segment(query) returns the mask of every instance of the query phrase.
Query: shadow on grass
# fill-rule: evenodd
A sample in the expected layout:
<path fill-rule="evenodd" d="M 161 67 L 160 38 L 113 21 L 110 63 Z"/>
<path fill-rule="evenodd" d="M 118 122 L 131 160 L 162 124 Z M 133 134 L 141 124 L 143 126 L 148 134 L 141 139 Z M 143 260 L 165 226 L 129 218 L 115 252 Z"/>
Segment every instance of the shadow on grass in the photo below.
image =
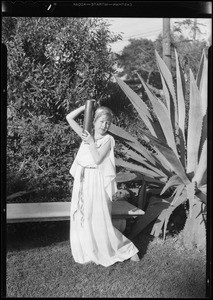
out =
<path fill-rule="evenodd" d="M 150 234 L 152 229 L 153 223 L 154 222 L 152 222 L 139 234 L 135 237 L 132 241 L 137 248 L 138 248 L 139 252 L 138 254 L 140 259 L 142 259 L 147 252 L 148 247 L 149 243 L 155 238 L 151 235 Z M 125 232 L 123 233 L 128 239 L 128 237 L 131 233 L 132 222 L 134 222 L 134 220 L 129 219 L 127 223 L 127 226 Z"/>
<path fill-rule="evenodd" d="M 70 237 L 70 221 L 53 221 L 51 222 L 33 222 L 25 223 L 7 224 L 6 246 L 7 250 L 14 251 L 26 249 L 30 249 L 39 247 L 43 247 L 53 245 L 65 241 L 69 241 Z M 148 227 L 144 231 L 132 240 L 132 241 L 139 250 L 139 256 L 141 260 L 147 251 L 148 245 L 154 238 L 149 234 L 152 226 Z M 130 229 L 128 225 L 126 230 L 123 234 L 128 238 L 128 233 Z"/>
<path fill-rule="evenodd" d="M 11 251 L 19 249 L 29 249 L 37 247 L 42 247 L 47 246 L 61 242 L 69 240 L 70 225 L 69 221 L 54 221 L 50 222 L 35 222 L 12 224 L 7 224 L 6 245 L 7 249 Z"/>

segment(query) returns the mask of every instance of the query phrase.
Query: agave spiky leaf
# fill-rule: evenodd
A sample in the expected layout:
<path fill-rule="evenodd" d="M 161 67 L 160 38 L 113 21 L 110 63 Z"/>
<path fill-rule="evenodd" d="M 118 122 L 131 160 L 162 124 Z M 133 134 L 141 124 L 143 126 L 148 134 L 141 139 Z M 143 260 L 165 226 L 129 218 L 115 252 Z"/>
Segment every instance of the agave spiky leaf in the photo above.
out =
<path fill-rule="evenodd" d="M 135 150 L 145 157 L 151 164 L 156 165 L 155 159 L 153 157 L 144 146 L 139 143 L 126 142 L 127 145 L 131 147 L 131 148 Z"/>
<path fill-rule="evenodd" d="M 198 72 L 196 80 L 197 85 L 201 95 L 201 99 L 203 116 L 206 114 L 207 110 L 207 102 L 208 84 L 208 78 L 207 74 L 208 68 L 208 64 L 206 56 L 204 51 L 203 49 L 202 57 L 200 63 Z"/>
<path fill-rule="evenodd" d="M 133 137 L 127 132 L 119 127 L 113 124 L 111 124 L 110 129 L 109 131 L 114 135 L 125 140 L 126 141 L 124 142 L 137 151 L 147 159 L 150 163 L 155 164 L 155 160 L 150 153 L 143 145 L 139 143 L 137 139 Z"/>
<path fill-rule="evenodd" d="M 169 100 L 168 98 L 167 103 L 170 102 L 170 111 L 171 119 L 173 122 L 173 129 L 177 128 L 176 127 L 177 121 L 178 120 L 177 113 L 177 103 L 175 90 L 171 72 L 169 70 L 167 66 L 160 56 L 159 55 L 157 51 L 155 49 L 155 53 L 157 61 L 158 66 L 160 73 L 164 79 L 168 91 L 169 92 L 165 94 L 165 97 L 168 93 L 169 97 Z"/>
<path fill-rule="evenodd" d="M 129 171 L 125 171 L 125 172 L 122 171 L 116 174 L 116 182 L 125 182 L 136 181 L 140 181 L 144 180 L 144 176 L 140 174 L 136 174 Z"/>
<path fill-rule="evenodd" d="M 195 187 L 196 183 L 195 182 L 191 182 L 186 186 L 188 201 L 189 199 L 189 217 L 191 217 L 191 215 L 193 207 L 195 200 L 194 202 L 195 198 L 195 194 L 196 186 Z"/>
<path fill-rule="evenodd" d="M 201 150 L 202 148 L 204 143 L 207 138 L 207 101 L 208 81 L 208 75 L 207 77 L 208 71 L 208 65 L 206 56 L 204 50 L 203 52 L 199 68 L 196 80 L 197 85 L 200 92 L 201 98 L 202 110 L 203 116 L 203 120 L 202 129 L 200 146 L 198 155 L 200 158 Z"/>
<path fill-rule="evenodd" d="M 111 130 L 108 130 L 117 136 L 125 140 L 125 141 L 129 141 L 135 143 L 139 142 L 137 140 L 137 139 L 132 136 L 127 132 L 123 129 L 119 127 L 114 124 L 111 124 L 110 129 Z"/>
<path fill-rule="evenodd" d="M 155 144 L 156 146 L 173 168 L 174 172 L 178 175 L 185 184 L 187 184 L 190 182 L 188 178 L 185 173 L 185 171 L 182 165 L 176 155 L 173 151 L 168 145 L 164 144 L 156 138 L 155 138 L 146 132 L 144 130 L 144 134 L 149 138 L 151 142 Z"/>
<path fill-rule="evenodd" d="M 147 167 L 151 170 L 153 170 L 156 174 L 157 172 L 160 176 L 165 177 L 167 177 L 166 174 L 161 171 L 161 169 L 157 168 L 151 164 L 152 163 L 146 161 L 146 159 L 142 157 L 142 156 L 138 154 L 134 151 L 130 150 L 126 147 L 123 146 L 122 152 L 126 152 L 125 153 L 126 158 L 129 158 L 141 164 L 146 166 Z"/>
<path fill-rule="evenodd" d="M 181 68 L 176 50 L 175 51 L 176 62 L 177 86 L 177 92 L 178 110 L 178 121 L 179 127 L 183 133 L 183 137 L 184 137 L 185 125 L 185 103 L 184 82 Z"/>
<path fill-rule="evenodd" d="M 168 207 L 170 206 L 170 202 L 168 200 L 168 205 L 166 206 L 165 207 L 160 213 L 157 218 L 157 223 L 156 221 L 152 229 L 151 234 L 152 235 L 156 237 L 158 237 L 160 234 L 163 226 L 167 217 L 168 213 L 167 210 L 168 212 Z M 164 227 L 165 229 L 165 226 Z"/>
<path fill-rule="evenodd" d="M 194 175 L 198 162 L 198 156 L 200 141 L 201 140 L 202 124 L 203 119 L 202 112 L 202 107 L 200 93 L 199 91 L 193 75 L 190 69 L 190 102 L 189 115 L 188 126 L 187 147 L 187 172 L 188 174 L 191 179 Z"/>
<path fill-rule="evenodd" d="M 116 158 L 116 165 L 124 167 L 130 170 L 132 170 L 139 173 L 143 174 L 150 177 L 154 179 L 160 179 L 164 178 L 157 173 L 151 170 L 140 165 L 139 165 L 125 161 L 121 159 Z"/>
<path fill-rule="evenodd" d="M 205 204 L 206 206 L 207 202 L 207 196 L 206 191 L 203 190 L 203 189 L 205 186 L 206 185 L 202 186 L 202 189 L 201 187 L 197 193 L 196 192 L 195 198 L 199 200 Z"/>
<path fill-rule="evenodd" d="M 167 107 L 169 114 L 171 110 L 170 104 L 170 100 L 171 94 L 168 89 L 165 81 L 164 78 L 160 72 L 160 76 L 163 88 L 164 99 L 166 100 L 166 107 Z"/>
<path fill-rule="evenodd" d="M 207 140 L 205 140 L 201 153 L 198 165 L 194 176 L 192 180 L 196 182 L 197 182 L 197 187 L 199 188 L 204 184 L 206 183 L 207 163 Z"/>
<path fill-rule="evenodd" d="M 180 178 L 179 176 L 175 175 L 173 176 L 169 179 L 164 187 L 161 192 L 160 195 L 162 195 L 168 188 L 182 184 L 183 184 L 183 182 Z"/>
<path fill-rule="evenodd" d="M 155 97 L 149 89 L 142 78 L 138 75 L 142 83 L 151 102 L 154 110 L 158 119 L 164 134 L 166 140 L 169 146 L 173 149 L 174 153 L 178 156 L 177 150 L 175 142 L 173 130 L 170 117 L 167 109 L 164 104 Z"/>
<path fill-rule="evenodd" d="M 165 233 L 168 221 L 173 211 L 180 205 L 185 202 L 187 198 L 187 194 L 186 191 L 183 191 L 176 200 L 176 201 L 174 204 L 173 201 L 174 201 L 172 197 L 171 196 L 168 200 L 167 198 L 169 205 L 163 210 L 162 210 L 157 219 L 157 220 L 154 225 L 151 232 L 151 235 L 153 235 L 157 237 L 161 232 L 163 226 L 164 224 L 164 240 L 165 238 Z"/>
<path fill-rule="evenodd" d="M 176 50 L 175 51 L 176 63 L 177 91 L 177 96 L 178 110 L 177 108 L 178 116 L 178 126 L 179 126 L 178 130 L 180 153 L 180 158 L 184 168 L 186 167 L 185 147 L 185 117 L 186 119 L 185 112 L 185 85 L 183 73 L 180 64 L 178 56 Z"/>
<path fill-rule="evenodd" d="M 171 177 L 173 174 L 172 172 L 173 168 L 166 158 L 164 156 L 158 149 L 155 145 L 152 145 L 153 152 L 151 154 L 155 161 L 153 162 L 152 163 L 157 167 L 161 169 L 167 176 L 167 177 Z M 143 137 L 144 141 L 146 141 L 149 145 L 150 143 L 150 142 L 149 138 L 144 135 Z M 138 151 L 140 154 L 140 147 L 134 147 L 136 151 Z M 140 128 L 141 132 L 144 130 Z M 131 147 L 130 143 L 126 143 L 129 144 Z M 148 151 L 149 153 L 151 152 L 149 151 Z"/>
<path fill-rule="evenodd" d="M 204 115 L 203 117 L 202 128 L 201 139 L 199 147 L 198 156 L 198 161 L 200 158 L 201 152 L 204 144 L 207 139 L 207 115 Z"/>
<path fill-rule="evenodd" d="M 181 184 L 177 186 L 172 196 L 173 196 L 173 199 L 171 205 L 172 205 L 174 206 L 176 202 L 179 198 L 182 193 L 184 188 L 185 188 L 185 185 L 183 184 Z"/>
<path fill-rule="evenodd" d="M 153 146 L 153 150 L 156 152 L 152 154 L 155 158 L 157 163 L 156 162 L 156 166 L 157 166 L 162 169 L 167 176 L 167 177 L 171 177 L 173 174 L 173 168 L 171 164 L 165 157 L 158 149 L 154 144 Z"/>
<path fill-rule="evenodd" d="M 114 135 L 120 138 L 124 139 L 126 144 L 142 155 L 141 160 L 141 162 L 144 161 L 144 157 L 146 159 L 150 170 L 152 170 L 154 166 L 158 168 L 158 172 L 166 178 L 169 176 L 172 176 L 171 169 L 171 167 L 169 163 L 166 159 L 159 151 L 155 146 L 154 150 L 157 154 L 153 155 L 141 144 L 137 140 L 124 130 L 117 126 L 113 124 L 112 124 L 110 128 L 110 132 Z"/>
<path fill-rule="evenodd" d="M 147 106 L 135 92 L 126 84 L 119 78 L 116 75 L 115 78 L 117 82 L 121 88 L 125 93 L 134 106 L 137 111 L 147 127 L 151 133 L 155 136 L 156 136 L 156 134 L 153 128 L 153 124 L 152 126 L 153 121 L 151 115 Z"/>

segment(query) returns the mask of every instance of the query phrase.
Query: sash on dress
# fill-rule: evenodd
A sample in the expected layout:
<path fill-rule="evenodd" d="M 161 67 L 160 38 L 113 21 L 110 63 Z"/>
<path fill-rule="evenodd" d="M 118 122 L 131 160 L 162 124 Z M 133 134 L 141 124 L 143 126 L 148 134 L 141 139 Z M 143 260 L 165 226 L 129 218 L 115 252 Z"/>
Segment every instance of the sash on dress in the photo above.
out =
<path fill-rule="evenodd" d="M 77 206 L 73 214 L 73 221 L 75 217 L 75 213 L 78 211 L 80 212 L 81 216 L 81 226 L 83 225 L 84 219 L 84 208 L 83 191 L 83 187 L 85 171 L 86 168 L 95 169 L 97 168 L 95 167 L 84 167 L 82 166 L 80 177 L 80 183 L 78 197 L 78 201 Z"/>

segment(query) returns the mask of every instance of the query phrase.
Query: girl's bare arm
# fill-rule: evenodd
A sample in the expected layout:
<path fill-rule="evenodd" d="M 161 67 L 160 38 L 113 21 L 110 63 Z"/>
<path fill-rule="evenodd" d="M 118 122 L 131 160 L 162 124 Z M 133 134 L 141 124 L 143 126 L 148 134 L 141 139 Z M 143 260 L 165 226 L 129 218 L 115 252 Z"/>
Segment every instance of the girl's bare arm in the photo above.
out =
<path fill-rule="evenodd" d="M 89 148 L 94 160 L 97 165 L 99 165 L 104 159 L 110 150 L 111 146 L 111 144 L 110 140 L 108 141 L 107 141 L 105 145 L 103 145 L 99 151 L 97 149 L 95 145 L 95 142 L 90 143 Z"/>
<path fill-rule="evenodd" d="M 111 148 L 111 141 L 109 140 L 98 150 L 97 150 L 94 139 L 89 133 L 89 132 L 85 130 L 85 133 L 82 134 L 82 139 L 89 144 L 89 149 L 92 156 L 94 160 L 95 164 L 99 165 L 104 159 L 107 155 Z"/>
<path fill-rule="evenodd" d="M 85 105 L 82 106 L 69 113 L 66 117 L 67 120 L 71 127 L 80 137 L 82 136 L 82 132 L 83 130 L 81 126 L 75 121 L 75 119 L 79 114 L 85 110 Z"/>

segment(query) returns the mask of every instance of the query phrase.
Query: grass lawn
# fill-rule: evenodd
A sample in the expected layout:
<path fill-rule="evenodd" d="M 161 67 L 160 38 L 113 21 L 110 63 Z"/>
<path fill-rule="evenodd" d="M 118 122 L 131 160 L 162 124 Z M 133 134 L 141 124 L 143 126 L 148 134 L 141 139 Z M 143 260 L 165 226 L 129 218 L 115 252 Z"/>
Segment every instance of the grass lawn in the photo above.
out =
<path fill-rule="evenodd" d="M 38 297 L 77 297 L 106 298 L 110 297 L 131 298 L 205 298 L 206 280 L 206 255 L 204 251 L 192 250 L 185 250 L 181 245 L 180 241 L 173 237 L 168 237 L 164 243 L 161 239 L 153 239 L 147 232 L 140 235 L 133 241 L 140 251 L 141 261 L 138 263 L 128 260 L 124 262 L 115 264 L 109 267 L 98 266 L 93 264 L 82 265 L 75 263 L 71 255 L 69 240 L 69 221 L 53 222 L 36 223 L 14 224 L 7 225 L 7 259 L 6 266 L 7 270 L 6 277 L 6 297 L 29 297 L 33 298 Z"/>

